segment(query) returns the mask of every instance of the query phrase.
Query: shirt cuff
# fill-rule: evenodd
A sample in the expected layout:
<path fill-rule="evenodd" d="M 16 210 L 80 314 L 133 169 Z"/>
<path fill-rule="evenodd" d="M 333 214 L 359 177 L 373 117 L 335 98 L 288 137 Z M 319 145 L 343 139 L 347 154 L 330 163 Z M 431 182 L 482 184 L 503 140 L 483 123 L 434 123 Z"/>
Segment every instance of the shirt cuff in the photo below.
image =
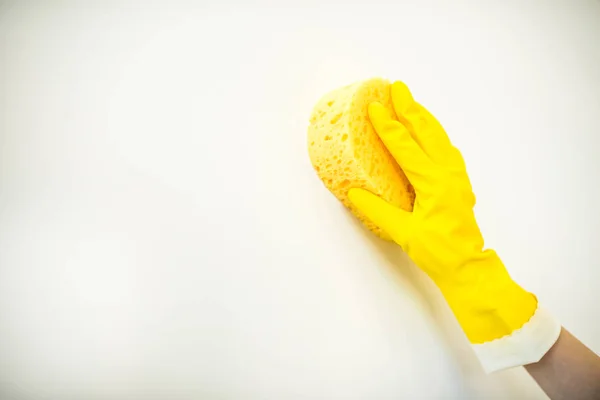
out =
<path fill-rule="evenodd" d="M 557 340 L 561 331 L 561 325 L 549 312 L 542 308 L 539 305 L 532 317 L 520 329 L 516 330 L 509 335 L 485 343 L 472 345 L 475 352 L 486 373 L 489 373 L 513 367 L 525 365 L 537 362 L 544 356 Z"/>

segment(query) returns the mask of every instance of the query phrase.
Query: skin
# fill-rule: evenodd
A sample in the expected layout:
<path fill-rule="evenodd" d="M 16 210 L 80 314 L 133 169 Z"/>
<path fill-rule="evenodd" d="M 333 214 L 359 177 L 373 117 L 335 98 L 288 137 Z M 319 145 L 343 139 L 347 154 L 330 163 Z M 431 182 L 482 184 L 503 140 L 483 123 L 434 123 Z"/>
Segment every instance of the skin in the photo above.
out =
<path fill-rule="evenodd" d="M 600 357 L 588 348 L 570 333 L 563 328 L 558 340 L 539 362 L 524 366 L 528 372 L 549 397 L 553 400 L 567 400 L 600 399 Z"/>

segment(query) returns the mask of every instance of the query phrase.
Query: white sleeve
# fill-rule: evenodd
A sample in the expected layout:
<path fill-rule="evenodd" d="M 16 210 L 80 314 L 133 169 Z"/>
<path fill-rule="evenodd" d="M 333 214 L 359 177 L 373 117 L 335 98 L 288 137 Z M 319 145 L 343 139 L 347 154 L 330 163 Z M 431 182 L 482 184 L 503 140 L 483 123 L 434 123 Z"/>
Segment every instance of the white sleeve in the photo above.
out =
<path fill-rule="evenodd" d="M 538 307 L 530 320 L 519 329 L 504 337 L 485 343 L 472 345 L 486 373 L 489 373 L 513 367 L 520 366 L 537 362 L 544 356 L 557 340 L 561 331 L 561 324 L 548 312 L 538 305 Z"/>

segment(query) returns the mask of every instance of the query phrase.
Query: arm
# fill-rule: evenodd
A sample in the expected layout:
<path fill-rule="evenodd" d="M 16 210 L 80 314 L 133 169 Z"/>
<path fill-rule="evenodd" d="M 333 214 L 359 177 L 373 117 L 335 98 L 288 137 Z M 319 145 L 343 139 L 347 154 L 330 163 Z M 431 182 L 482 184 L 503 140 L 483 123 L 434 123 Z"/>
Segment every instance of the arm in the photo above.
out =
<path fill-rule="evenodd" d="M 558 340 L 539 362 L 524 366 L 528 372 L 549 397 L 554 400 L 562 400 L 595 399 L 600 398 L 600 358 L 567 331 L 563 328 Z"/>
<path fill-rule="evenodd" d="M 351 188 L 347 194 L 353 206 L 392 238 L 438 287 L 449 305 L 486 372 L 527 365 L 527 369 L 547 393 L 556 398 L 572 398 L 589 395 L 600 386 L 598 358 L 564 330 L 555 318 L 539 304 L 537 297 L 524 289 L 511 278 L 501 259 L 495 251 L 484 248 L 484 240 L 476 222 L 473 210 L 475 199 L 462 156 L 452 144 L 439 122 L 421 105 L 415 101 L 407 87 L 400 81 L 391 86 L 391 95 L 395 117 L 380 103 L 371 103 L 368 109 L 370 120 L 378 136 L 399 165 L 414 188 L 416 197 L 412 211 L 403 210 L 360 188 Z"/>

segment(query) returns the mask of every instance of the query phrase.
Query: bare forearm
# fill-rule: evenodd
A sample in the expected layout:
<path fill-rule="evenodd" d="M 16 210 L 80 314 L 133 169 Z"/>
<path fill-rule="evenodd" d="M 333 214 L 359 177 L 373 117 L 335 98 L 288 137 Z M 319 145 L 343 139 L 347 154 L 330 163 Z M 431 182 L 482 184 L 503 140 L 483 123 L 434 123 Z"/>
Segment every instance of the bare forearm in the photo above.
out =
<path fill-rule="evenodd" d="M 556 400 L 600 399 L 600 358 L 566 330 L 563 328 L 559 338 L 555 344 L 539 362 L 524 366 L 528 372 L 551 399 Z"/>

